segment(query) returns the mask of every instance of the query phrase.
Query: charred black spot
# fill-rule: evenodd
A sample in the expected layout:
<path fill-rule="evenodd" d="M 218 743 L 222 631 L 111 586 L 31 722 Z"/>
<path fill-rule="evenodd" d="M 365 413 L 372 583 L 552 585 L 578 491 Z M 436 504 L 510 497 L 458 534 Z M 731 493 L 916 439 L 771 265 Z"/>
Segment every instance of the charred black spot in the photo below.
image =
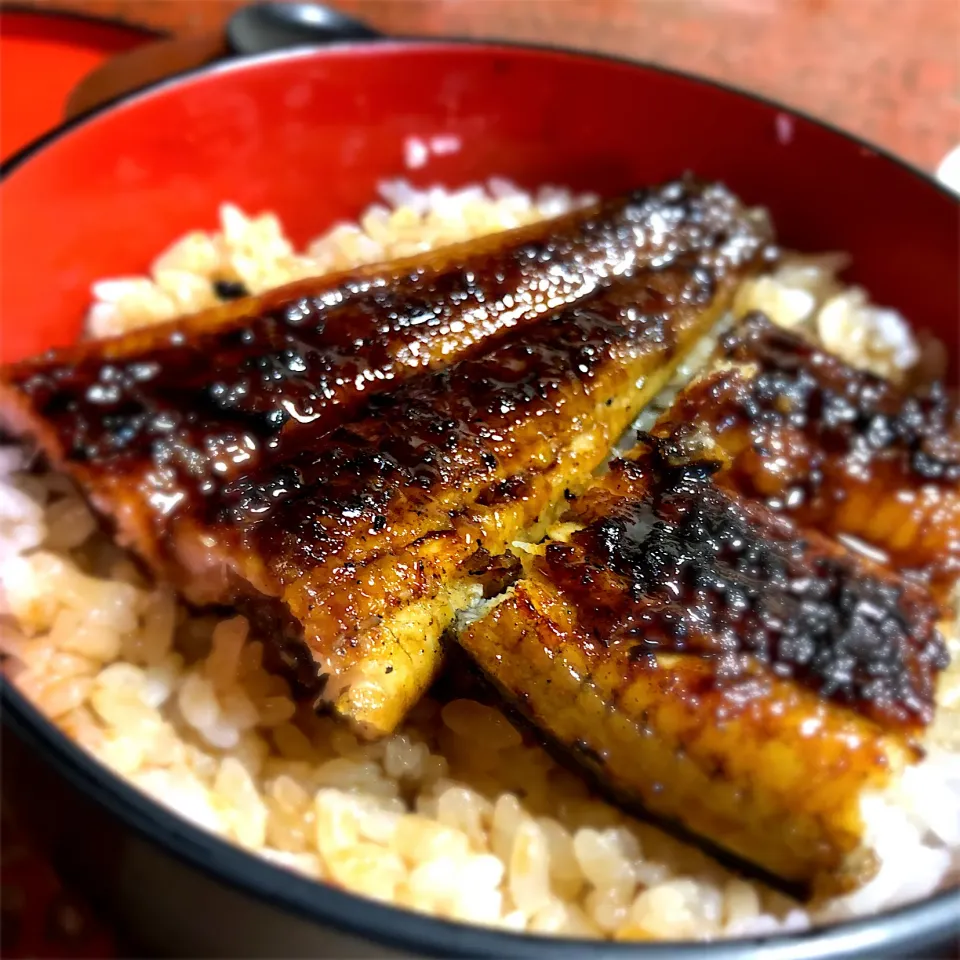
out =
<path fill-rule="evenodd" d="M 830 535 L 850 534 L 886 552 L 896 569 L 913 568 L 925 575 L 938 598 L 945 599 L 960 572 L 960 532 L 951 518 L 960 490 L 960 410 L 938 382 L 913 394 L 818 349 L 806 339 L 774 325 L 761 314 L 751 314 L 722 339 L 721 358 L 732 362 L 683 390 L 669 415 L 655 427 L 657 434 L 682 448 L 718 451 L 725 460 L 723 485 Z M 884 519 L 871 523 L 871 512 Z"/>
<path fill-rule="evenodd" d="M 213 283 L 213 289 L 216 296 L 222 301 L 227 301 L 239 299 L 243 297 L 249 296 L 249 291 L 243 282 L 237 281 L 217 279 Z"/>
<path fill-rule="evenodd" d="M 826 696 L 892 723 L 929 722 L 933 715 L 934 675 L 948 664 L 945 644 L 935 628 L 937 608 L 929 598 L 897 577 L 871 574 L 858 559 L 822 538 L 802 537 L 792 525 L 760 508 L 738 503 L 713 482 L 716 463 L 680 462 L 665 444 L 652 440 L 646 453 L 635 460 L 613 464 L 635 485 L 636 495 L 597 499 L 596 512 L 589 494 L 574 503 L 570 516 L 586 526 L 564 544 L 550 543 L 541 565 L 581 611 L 580 622 L 603 644 L 625 644 L 639 667 L 661 650 L 691 653 L 716 661 L 716 681 L 734 687 L 750 659 L 764 663 L 778 676 L 794 677 Z"/>
<path fill-rule="evenodd" d="M 946 440 L 957 428 L 958 414 L 940 383 L 933 383 L 921 394 L 904 394 L 886 380 L 849 366 L 793 334 L 778 327 L 760 313 L 751 314 L 724 338 L 722 346 L 727 358 L 759 364 L 759 371 L 737 395 L 738 412 L 747 422 L 767 430 L 788 427 L 814 437 L 828 455 L 854 457 L 860 470 L 879 456 L 902 455 L 906 466 L 919 480 L 950 484 L 960 483 L 960 442 Z"/>

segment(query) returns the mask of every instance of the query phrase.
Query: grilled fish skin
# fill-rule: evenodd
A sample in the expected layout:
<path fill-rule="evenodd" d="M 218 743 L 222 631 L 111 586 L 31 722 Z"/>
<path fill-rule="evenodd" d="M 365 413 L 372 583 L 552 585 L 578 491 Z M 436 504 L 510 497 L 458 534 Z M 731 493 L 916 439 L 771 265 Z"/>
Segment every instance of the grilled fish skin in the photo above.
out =
<path fill-rule="evenodd" d="M 626 279 L 487 351 L 371 400 L 366 417 L 336 431 L 292 460 L 285 478 L 285 500 L 261 492 L 272 478 L 253 475 L 238 486 L 237 495 L 274 501 L 269 516 L 244 532 L 238 571 L 263 595 L 279 598 L 302 628 L 304 640 L 326 681 L 322 696 L 364 733 L 375 736 L 391 730 L 426 689 L 440 663 L 440 637 L 455 615 L 474 600 L 484 579 L 471 563 L 478 545 L 496 557 L 518 538 L 542 536 L 565 494 L 584 485 L 646 401 L 660 390 L 691 345 L 714 324 L 734 293 L 738 271 L 707 272 L 698 258 Z M 249 509 L 241 502 L 238 517 Z"/>
<path fill-rule="evenodd" d="M 389 389 L 371 390 L 348 416 L 281 425 L 277 434 L 256 434 L 242 396 L 238 408 L 222 403 L 206 420 L 189 405 L 217 390 L 220 380 L 202 376 L 201 360 L 182 377 L 173 365 L 142 381 L 136 379 L 150 352 L 127 364 L 116 421 L 101 417 L 102 446 L 79 444 L 75 408 L 90 413 L 89 379 L 54 357 L 35 384 L 30 364 L 6 373 L 7 398 L 28 412 L 22 423 L 57 466 L 65 467 L 161 577 L 172 580 L 195 602 L 239 603 L 253 619 L 274 624 L 286 657 L 323 684 L 319 695 L 366 735 L 390 732 L 429 684 L 440 661 L 440 636 L 457 611 L 470 603 L 485 579 L 469 562 L 479 545 L 496 556 L 520 536 L 540 535 L 563 491 L 583 484 L 648 397 L 658 391 L 688 348 L 726 308 L 741 277 L 759 268 L 770 243 L 769 228 L 719 187 L 666 186 L 638 221 L 628 200 L 609 229 L 629 249 L 609 273 L 623 272 L 576 302 L 479 343 L 414 376 L 394 378 Z M 524 262 L 535 259 L 537 284 L 553 275 L 564 261 L 548 232 L 534 257 L 530 243 L 514 254 Z M 167 415 L 187 424 L 189 436 L 179 447 L 150 435 Z M 230 465 L 229 436 L 242 455 L 244 433 L 228 434 L 232 416 L 255 433 L 250 457 Z M 275 394 L 263 385 L 249 395 L 250 403 L 271 400 Z M 408 319 L 419 304 L 390 293 Z M 249 360 L 259 369 L 263 346 L 255 343 Z M 188 353 L 206 341 L 188 338 L 182 346 Z M 436 282 L 444 305 L 451 284 Z M 425 346 L 447 343 L 443 330 Z M 147 423 L 127 433 L 145 410 Z M 250 382 L 249 369 L 233 382 Z M 562 269 L 576 271 L 583 257 Z M 657 269 L 636 268 L 653 260 Z"/>
<path fill-rule="evenodd" d="M 0 424 L 16 434 L 35 438 L 52 464 L 76 477 L 100 512 L 115 521 L 120 541 L 138 551 L 163 578 L 174 581 L 194 602 L 214 601 L 202 582 L 183 574 L 175 549 L 179 516 L 214 518 L 222 506 L 218 495 L 226 482 L 285 459 L 287 444 L 299 444 L 352 419 L 375 394 L 389 391 L 423 371 L 440 368 L 483 349 L 485 344 L 593 291 L 614 278 L 640 268 L 666 264 L 678 256 L 754 240 L 755 231 L 735 198 L 726 189 L 689 178 L 603 202 L 551 221 L 441 249 L 424 256 L 292 284 L 264 295 L 242 299 L 182 320 L 103 341 L 83 343 L 0 371 Z"/>
<path fill-rule="evenodd" d="M 864 830 L 858 802 L 864 791 L 882 788 L 919 755 L 915 738 L 932 717 L 934 680 L 948 659 L 936 626 L 937 608 L 924 591 L 814 532 L 804 534 L 760 503 L 737 499 L 715 483 L 716 462 L 678 460 L 675 448 L 650 437 L 569 506 L 562 538 L 547 541 L 540 554 L 525 561 L 526 575 L 456 636 L 458 642 L 514 709 L 623 803 L 675 824 L 787 883 L 825 894 L 851 888 L 869 877 L 875 865 L 861 847 Z"/>
<path fill-rule="evenodd" d="M 687 387 L 653 430 L 656 435 L 710 445 L 710 455 L 724 460 L 725 469 L 718 481 L 745 496 L 760 499 L 773 509 L 791 516 L 799 525 L 820 530 L 832 536 L 850 535 L 883 552 L 894 569 L 915 569 L 928 581 L 937 597 L 946 598 L 960 577 L 960 410 L 936 383 L 923 394 L 907 394 L 888 382 L 851 367 L 792 332 L 779 328 L 759 313 L 743 319 L 719 344 L 714 369 Z"/>

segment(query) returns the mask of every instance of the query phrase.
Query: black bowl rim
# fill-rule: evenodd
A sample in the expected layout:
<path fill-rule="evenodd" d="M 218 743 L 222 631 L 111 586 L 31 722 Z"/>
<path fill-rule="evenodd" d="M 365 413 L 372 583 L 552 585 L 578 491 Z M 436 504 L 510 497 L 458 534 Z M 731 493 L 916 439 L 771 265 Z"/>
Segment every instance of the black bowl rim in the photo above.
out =
<path fill-rule="evenodd" d="M 61 776 L 145 840 L 216 881 L 302 919 L 332 927 L 345 934 L 397 950 L 447 957 L 508 957 L 568 960 L 575 958 L 667 960 L 709 956 L 716 960 L 733 960 L 747 955 L 762 960 L 840 960 L 894 949 L 904 954 L 960 936 L 960 890 L 946 890 L 915 903 L 872 916 L 803 931 L 702 943 L 694 941 L 642 943 L 578 940 L 507 932 L 441 919 L 376 902 L 280 868 L 194 825 L 162 806 L 109 770 L 60 731 L 4 677 L 0 676 L 0 718 L 18 735 L 44 754 Z M 960 198 L 935 178 L 892 153 L 799 110 L 729 84 L 644 61 L 546 44 L 439 37 L 406 37 L 332 43 L 321 47 L 304 47 L 209 63 L 119 97 L 65 122 L 0 163 L 0 182 L 35 155 L 102 114 L 176 89 L 198 76 L 251 69 L 276 61 L 364 51 L 373 45 L 388 51 L 465 46 L 495 51 L 559 54 L 577 60 L 609 62 L 673 76 L 744 98 L 812 123 L 893 164 L 960 207 Z"/>

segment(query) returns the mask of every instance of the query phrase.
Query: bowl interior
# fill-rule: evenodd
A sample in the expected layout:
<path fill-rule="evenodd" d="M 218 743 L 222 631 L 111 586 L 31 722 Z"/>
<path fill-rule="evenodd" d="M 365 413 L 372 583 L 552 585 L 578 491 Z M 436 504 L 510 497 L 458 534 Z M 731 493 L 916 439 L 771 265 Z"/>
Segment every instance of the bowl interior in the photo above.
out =
<path fill-rule="evenodd" d="M 810 120 L 704 82 L 627 63 L 547 50 L 486 45 L 385 43 L 299 53 L 226 66 L 175 81 L 87 120 L 14 168 L 3 183 L 0 231 L 4 260 L 0 291 L 3 361 L 18 358 L 73 339 L 80 328 L 92 280 L 142 272 L 164 246 L 189 229 L 214 227 L 219 202 L 230 199 L 249 212 L 276 210 L 296 242 L 303 242 L 338 219 L 354 217 L 374 196 L 378 181 L 403 175 L 420 187 L 433 183 L 458 186 L 500 174 L 528 187 L 552 183 L 609 194 L 690 170 L 724 180 L 745 199 L 771 208 L 783 243 L 806 250 L 845 249 L 855 256 L 850 278 L 868 286 L 876 301 L 900 308 L 917 327 L 930 329 L 955 345 L 960 296 L 955 274 L 960 252 L 956 204 L 947 194 L 896 162 Z"/>

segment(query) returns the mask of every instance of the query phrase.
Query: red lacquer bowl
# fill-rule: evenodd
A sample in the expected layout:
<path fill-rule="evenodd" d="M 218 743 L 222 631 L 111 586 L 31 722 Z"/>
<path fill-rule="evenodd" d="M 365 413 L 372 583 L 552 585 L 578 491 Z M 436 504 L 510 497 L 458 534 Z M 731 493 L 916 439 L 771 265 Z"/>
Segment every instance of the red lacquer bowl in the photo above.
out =
<path fill-rule="evenodd" d="M 957 371 L 960 243 L 957 199 L 890 156 L 782 107 L 690 77 L 628 62 L 561 51 L 480 43 L 385 41 L 231 62 L 177 79 L 64 128 L 9 163 L 2 187 L 2 358 L 9 361 L 73 339 L 79 332 L 92 280 L 141 272 L 165 245 L 190 228 L 214 226 L 218 203 L 229 198 L 249 210 L 276 209 L 298 243 L 339 219 L 353 217 L 373 198 L 378 180 L 403 175 L 417 184 L 461 185 L 500 174 L 529 187 L 549 182 L 608 194 L 691 170 L 724 181 L 749 201 L 770 207 L 784 244 L 806 250 L 849 250 L 855 261 L 848 277 L 947 342 Z M 284 873 L 180 822 L 87 759 L 7 686 L 2 695 L 8 735 L 3 758 L 19 765 L 4 783 L 19 790 L 96 894 L 153 950 L 197 955 L 383 955 L 387 949 L 421 955 L 582 957 L 585 943 L 492 933 L 397 911 Z M 876 919 L 774 940 L 698 945 L 589 945 L 590 956 L 773 958 L 914 955 L 957 934 L 958 898 L 953 892 Z M 457 136 L 461 146 L 412 170 L 404 166 L 409 137 L 427 141 L 434 135 Z"/>
<path fill-rule="evenodd" d="M 155 32 L 130 25 L 49 10 L 15 9 L 5 4 L 0 10 L 0 157 L 9 157 L 61 122 L 69 94 L 88 73 L 111 57 L 158 38 Z"/>

